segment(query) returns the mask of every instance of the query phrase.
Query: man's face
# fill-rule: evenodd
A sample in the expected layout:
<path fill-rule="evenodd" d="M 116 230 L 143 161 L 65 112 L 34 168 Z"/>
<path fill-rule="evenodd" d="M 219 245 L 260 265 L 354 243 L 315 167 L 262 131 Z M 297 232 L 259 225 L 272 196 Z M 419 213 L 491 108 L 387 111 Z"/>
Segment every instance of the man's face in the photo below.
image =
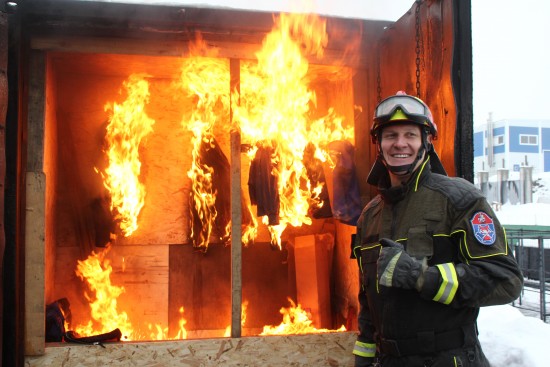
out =
<path fill-rule="evenodd" d="M 422 138 L 421 129 L 418 125 L 405 123 L 386 127 L 381 131 L 381 148 L 383 156 L 388 165 L 395 166 L 400 166 L 412 164 L 416 158 L 418 153 L 422 146 Z M 418 161 L 417 165 L 421 164 L 422 159 Z M 431 136 L 427 136 L 430 142 Z"/>

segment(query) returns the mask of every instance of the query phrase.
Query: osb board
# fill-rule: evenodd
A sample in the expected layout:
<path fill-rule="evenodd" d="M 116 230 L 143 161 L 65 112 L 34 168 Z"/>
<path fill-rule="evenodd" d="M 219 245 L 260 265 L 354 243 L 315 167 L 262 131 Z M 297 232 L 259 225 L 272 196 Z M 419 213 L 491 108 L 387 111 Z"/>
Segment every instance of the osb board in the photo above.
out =
<path fill-rule="evenodd" d="M 58 73 L 58 111 L 59 141 L 64 141 L 59 157 L 58 243 L 62 246 L 82 246 L 89 236 L 93 238 L 93 220 L 92 203 L 105 195 L 102 178 L 94 169 L 105 170 L 107 159 L 103 150 L 103 140 L 108 113 L 103 108 L 108 103 L 122 103 L 127 96 L 122 84 L 126 78 L 109 78 L 86 75 Z M 185 176 L 190 167 L 191 155 L 188 143 L 192 136 L 180 125 L 188 103 L 183 102 L 184 98 L 176 98 L 168 80 L 154 79 L 150 85 L 150 102 L 146 109 L 148 116 L 154 120 L 153 132 L 144 139 L 140 147 L 140 157 L 142 164 L 140 179 L 146 189 L 145 203 L 138 218 L 138 229 L 128 239 L 119 234 L 116 244 L 163 244 L 187 242 L 187 219 L 185 214 L 188 208 L 189 179 Z"/>
<path fill-rule="evenodd" d="M 222 366 L 235 366 L 244 367 L 248 366 L 279 367 L 283 366 L 306 367 L 345 367 L 354 365 L 352 350 L 357 334 L 350 332 L 293 336 L 278 336 L 232 339 L 231 338 L 144 343 L 120 343 L 106 344 L 104 349 L 100 346 L 66 345 L 47 347 L 45 356 L 37 357 L 27 357 L 24 364 L 28 367 L 51 367 L 119 366 L 177 367 L 182 366 L 199 367 Z"/>
<path fill-rule="evenodd" d="M 164 328 L 168 326 L 168 246 L 149 245 L 145 246 L 114 246 L 104 255 L 112 269 L 110 278 L 113 286 L 124 287 L 124 291 L 117 300 L 117 311 L 126 312 L 135 332 L 143 336 L 149 336 L 148 325 L 160 325 Z M 76 247 L 57 247 L 56 279 L 54 297 L 46 301 L 51 302 L 56 299 L 66 297 L 70 301 L 73 322 L 70 326 L 72 330 L 78 325 L 86 324 L 90 318 L 90 307 L 84 293 L 89 293 L 92 299 L 96 296 L 89 291 L 84 282 L 76 275 L 77 261 L 80 253 Z M 104 249 L 98 248 L 94 252 L 99 253 Z"/>
<path fill-rule="evenodd" d="M 206 253 L 199 252 L 187 245 L 171 245 L 169 252 L 170 259 L 169 310 L 170 330 L 177 330 L 178 322 L 180 318 L 179 307 L 184 306 L 184 317 L 187 322 L 185 326 L 187 330 L 192 331 L 207 329 L 224 329 L 231 324 L 231 247 L 212 243 Z M 246 312 L 245 328 L 255 328 L 261 331 L 265 325 L 279 325 L 282 321 L 281 308 L 290 306 L 288 296 L 296 302 L 296 292 L 293 266 L 288 262 L 292 254 L 286 248 L 274 251 L 268 243 L 255 243 L 242 249 L 242 297 Z"/>

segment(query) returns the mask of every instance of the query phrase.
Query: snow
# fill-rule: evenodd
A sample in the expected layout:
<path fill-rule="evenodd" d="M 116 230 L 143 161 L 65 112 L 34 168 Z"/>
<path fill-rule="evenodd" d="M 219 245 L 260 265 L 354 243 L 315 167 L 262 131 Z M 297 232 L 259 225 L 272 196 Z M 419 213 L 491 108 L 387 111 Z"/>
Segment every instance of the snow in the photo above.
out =
<path fill-rule="evenodd" d="M 550 365 L 548 358 L 548 343 L 550 339 L 550 324 L 542 322 L 537 310 L 533 316 L 526 316 L 520 309 L 510 305 L 499 305 L 501 306 L 482 307 L 478 318 L 479 338 L 484 352 L 491 363 L 491 367 L 546 367 Z M 504 205 L 495 213 L 503 225 L 529 225 L 550 226 L 550 204 L 540 203 L 533 203 L 520 205 Z M 539 293 L 525 291 L 523 301 L 534 305 L 538 311 Z M 550 318 L 546 319 L 550 322 Z"/>
<path fill-rule="evenodd" d="M 529 203 L 531 204 L 513 205 L 503 205 L 502 208 L 496 211 L 496 215 L 503 226 L 510 225 L 527 225 L 546 226 L 550 226 L 550 208 L 550 204 L 546 203 Z"/>
<path fill-rule="evenodd" d="M 535 317 L 524 316 L 519 309 L 509 305 L 482 307 L 478 318 L 479 338 L 484 352 L 493 367 L 545 367 L 549 366 L 548 357 L 548 341 L 550 341 L 550 325 Z"/>

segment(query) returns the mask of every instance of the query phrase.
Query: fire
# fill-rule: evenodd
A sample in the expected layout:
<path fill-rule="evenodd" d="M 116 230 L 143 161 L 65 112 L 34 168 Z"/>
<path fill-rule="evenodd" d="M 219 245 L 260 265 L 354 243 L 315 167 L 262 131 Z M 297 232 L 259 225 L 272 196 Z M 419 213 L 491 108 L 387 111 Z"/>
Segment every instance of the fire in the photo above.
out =
<path fill-rule="evenodd" d="M 144 110 L 149 98 L 149 85 L 142 75 L 133 74 L 123 84 L 128 94 L 127 98 L 121 105 L 114 102 L 105 104 L 105 111 L 111 111 L 105 137 L 107 147 L 106 152 L 108 159 L 108 166 L 103 174 L 104 184 L 111 196 L 111 210 L 115 215 L 115 220 L 117 221 L 124 236 L 130 236 L 138 227 L 137 218 L 144 204 L 145 188 L 139 180 L 141 165 L 139 158 L 139 146 L 144 137 L 153 131 L 152 127 L 155 121 L 149 118 Z"/>
<path fill-rule="evenodd" d="M 296 227 L 313 223 L 307 212 L 310 206 L 318 203 L 315 192 L 319 192 L 320 188 L 312 187 L 303 163 L 304 151 L 309 143 L 316 147 L 316 157 L 326 157 L 323 148 L 336 137 L 353 138 L 353 128 L 344 129 L 341 119 L 331 110 L 327 116 L 313 122 L 310 117 L 311 108 L 316 106 L 316 95 L 308 84 L 308 56 L 321 58 L 328 41 L 325 21 L 313 14 L 282 14 L 276 20 L 274 30 L 265 38 L 261 50 L 256 54 L 258 63 L 246 63 L 241 72 L 241 92 L 240 105 L 235 107 L 235 119 L 239 121 L 243 141 L 252 146 L 266 148 L 272 151 L 273 174 L 277 179 L 278 194 L 280 199 L 279 224 L 269 226 L 272 242 L 281 247 L 281 234 L 289 224 Z M 253 150 L 250 153 L 251 159 L 257 151 Z"/>
<path fill-rule="evenodd" d="M 91 316 L 94 321 L 90 321 L 85 325 L 79 325 L 74 329 L 81 335 L 90 335 L 106 333 L 119 328 L 124 336 L 131 338 L 133 332 L 133 328 L 126 312 L 118 312 L 117 299 L 124 291 L 124 287 L 112 285 L 110 277 L 112 272 L 112 268 L 109 262 L 105 257 L 111 247 L 107 247 L 104 251 L 97 253 L 93 252 L 86 260 L 78 262 L 76 273 L 80 278 L 86 282 L 90 290 L 95 294 L 95 298 L 86 293 L 85 295 L 89 303 L 91 311 Z"/>
<path fill-rule="evenodd" d="M 304 310 L 302 308 L 300 304 L 296 305 L 294 301 L 290 298 L 287 299 L 290 303 L 290 308 L 281 308 L 280 312 L 283 316 L 283 320 L 281 324 L 277 326 L 264 326 L 263 331 L 260 335 L 291 335 L 313 333 L 318 333 L 340 331 L 346 331 L 346 328 L 342 325 L 340 329 L 336 330 L 322 329 L 317 329 L 312 325 L 312 321 L 309 314 Z"/>
<path fill-rule="evenodd" d="M 207 249 L 218 213 L 215 206 L 218 193 L 213 187 L 214 168 L 205 163 L 202 154 L 215 145 L 215 136 L 228 136 L 230 125 L 240 130 L 243 145 L 253 147 L 247 154 L 252 161 L 259 150 L 266 149 L 270 152 L 271 173 L 276 179 L 276 190 L 280 199 L 277 224 L 270 223 L 266 215 L 260 220 L 268 226 L 272 242 L 281 248 L 281 236 L 288 225 L 296 227 L 313 223 L 308 213 L 311 206 L 319 204 L 317 197 L 322 187 L 312 187 L 303 160 L 306 147 L 314 145 L 315 157 L 324 161 L 331 159 L 325 148 L 331 141 L 353 139 L 353 127 L 347 128 L 344 120 L 333 109 L 329 109 L 326 115 L 315 120 L 311 116 L 317 104 L 315 92 L 309 85 L 309 58 L 323 58 L 328 41 L 325 21 L 316 15 L 282 14 L 275 20 L 275 26 L 265 39 L 255 61 L 241 62 L 239 104 L 235 103 L 230 88 L 229 60 L 217 58 L 214 50 L 210 50 L 199 40 L 183 64 L 176 87 L 195 102 L 191 113 L 182 120 L 182 127 L 191 134 L 192 163 L 187 172 L 191 184 L 190 195 L 192 218 L 198 218 L 200 224 L 191 223 L 190 232 L 194 247 Z M 124 236 L 129 236 L 138 229 L 137 219 L 145 200 L 145 188 L 139 180 L 141 165 L 139 158 L 139 147 L 145 137 L 152 132 L 155 121 L 149 118 L 144 110 L 149 98 L 148 83 L 143 75 L 131 75 L 124 84 L 129 96 L 122 104 L 108 103 L 105 108 L 110 114 L 106 137 L 109 166 L 102 175 L 111 197 L 111 208 Z M 105 258 L 108 249 L 99 253 L 94 252 L 84 261 L 78 261 L 77 275 L 86 282 L 95 296 L 86 295 L 90 303 L 92 320 L 74 329 L 81 335 L 91 335 L 108 332 L 119 328 L 127 340 L 168 339 L 168 329 L 160 325 L 147 325 L 149 335 L 143 338 L 130 321 L 126 312 L 118 310 L 117 299 L 124 291 L 123 287 L 111 284 L 112 267 Z M 316 333 L 330 330 L 314 328 L 307 312 L 289 298 L 291 306 L 280 310 L 284 321 L 278 326 L 265 326 L 261 335 Z M 243 230 L 243 244 L 251 243 L 257 234 L 257 223 L 253 215 L 253 225 Z M 187 337 L 182 307 L 177 339 Z M 242 320 L 244 326 L 247 303 L 243 303 Z M 234 120 L 230 122 L 230 109 Z M 228 222 L 226 232 L 231 228 Z"/>
<path fill-rule="evenodd" d="M 168 328 L 158 324 L 154 325 L 148 325 L 149 335 L 142 335 L 132 324 L 126 312 L 118 310 L 118 297 L 125 292 L 124 287 L 114 285 L 111 281 L 111 274 L 113 270 L 108 259 L 105 258 L 111 247 L 109 246 L 99 253 L 92 252 L 85 261 L 78 261 L 76 274 L 81 280 L 85 281 L 93 295 L 85 294 L 86 298 L 89 302 L 92 320 L 83 325 L 77 325 L 74 329 L 79 335 L 86 336 L 101 334 L 109 332 L 117 328 L 120 329 L 125 340 L 154 340 L 187 339 L 187 332 L 184 326 L 187 322 L 183 317 L 183 307 L 179 309 L 181 316 L 179 322 L 179 329 L 177 335 L 171 339 L 168 335 Z"/>
<path fill-rule="evenodd" d="M 183 128 L 191 132 L 192 165 L 187 174 L 191 181 L 191 203 L 194 211 L 200 222 L 200 226 L 195 226 L 191 223 L 191 236 L 195 247 L 207 249 L 214 222 L 217 216 L 215 205 L 217 193 L 213 188 L 213 168 L 204 163 L 201 158 L 201 151 L 208 150 L 214 144 L 214 127 L 221 129 L 229 120 L 229 65 L 228 60 L 214 58 L 215 53 L 207 48 L 199 39 L 191 52 L 195 56 L 190 58 L 183 65 L 177 87 L 184 89 L 190 96 L 195 98 L 196 104 L 189 118 L 182 121 Z"/>
<path fill-rule="evenodd" d="M 241 326 L 245 327 L 244 326 L 246 322 L 246 318 L 248 303 L 249 302 L 245 300 L 241 305 Z M 231 326 L 227 326 L 225 330 L 224 337 L 230 337 L 231 335 Z"/>
<path fill-rule="evenodd" d="M 272 173 L 276 178 L 277 192 L 280 199 L 278 217 L 278 223 L 269 223 L 265 216 L 261 221 L 268 224 L 272 242 L 281 248 L 281 235 L 288 225 L 296 227 L 313 223 L 308 213 L 310 206 L 319 204 L 318 195 L 320 187 L 312 187 L 303 163 L 304 151 L 308 144 L 314 144 L 316 157 L 325 161 L 329 157 L 325 148 L 330 141 L 344 139 L 353 139 L 353 127 L 345 128 L 343 121 L 331 108 L 324 117 L 316 120 L 311 119 L 312 108 L 316 106 L 316 94 L 309 86 L 308 72 L 309 68 L 308 57 L 321 59 L 328 42 L 325 20 L 313 14 L 281 14 L 275 21 L 274 29 L 264 39 L 262 47 L 256 54 L 257 62 L 241 62 L 240 79 L 240 95 L 231 102 L 230 92 L 229 67 L 227 60 L 213 58 L 215 51 L 208 49 L 200 39 L 182 69 L 178 85 L 196 99 L 196 105 L 190 117 L 183 122 L 183 127 L 192 132 L 193 162 L 188 174 L 192 182 L 191 196 L 194 210 L 201 219 L 200 234 L 192 233 L 196 246 L 207 247 L 212 226 L 217 214 L 215 207 L 216 193 L 212 188 L 212 168 L 201 162 L 200 149 L 213 143 L 215 131 L 218 135 L 228 134 L 229 110 L 234 111 L 232 124 L 240 130 L 243 144 L 252 148 L 248 153 L 251 161 L 260 147 L 271 151 Z M 243 243 L 250 243 L 257 232 L 255 222 L 252 226 L 243 231 Z"/>

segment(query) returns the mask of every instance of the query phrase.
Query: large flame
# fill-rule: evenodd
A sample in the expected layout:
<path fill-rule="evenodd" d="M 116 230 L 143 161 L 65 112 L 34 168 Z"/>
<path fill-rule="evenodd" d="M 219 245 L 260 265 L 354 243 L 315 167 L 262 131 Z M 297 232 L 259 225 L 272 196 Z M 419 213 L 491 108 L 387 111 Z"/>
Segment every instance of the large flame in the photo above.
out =
<path fill-rule="evenodd" d="M 313 321 L 311 319 L 309 313 L 302 309 L 300 304 L 296 305 L 294 301 L 290 298 L 287 298 L 291 306 L 287 308 L 281 308 L 280 312 L 283 316 L 283 321 L 277 326 L 264 326 L 263 331 L 260 335 L 290 335 L 314 333 L 319 333 L 339 331 L 346 331 L 346 327 L 342 325 L 339 330 L 318 329 L 312 326 Z"/>
<path fill-rule="evenodd" d="M 308 72 L 309 65 L 308 57 L 322 57 L 328 41 L 325 21 L 313 14 L 282 14 L 276 19 L 275 27 L 263 42 L 262 48 L 256 55 L 259 62 L 245 64 L 241 76 L 241 92 L 240 105 L 235 107 L 235 118 L 240 124 L 243 140 L 253 146 L 266 147 L 274 151 L 272 160 L 274 168 L 272 172 L 277 178 L 280 201 L 279 225 L 269 227 L 273 242 L 281 246 L 280 238 L 283 231 L 289 224 L 296 227 L 313 223 L 307 212 L 310 206 L 318 203 L 317 195 L 321 188 L 311 186 L 303 160 L 305 148 L 309 143 L 316 147 L 316 157 L 324 159 L 328 155 L 322 150 L 329 142 L 337 138 L 353 138 L 353 128 L 343 128 L 342 121 L 331 109 L 326 117 L 311 121 L 310 108 L 316 106 L 316 95 L 309 87 Z"/>
<path fill-rule="evenodd" d="M 213 146 L 214 140 L 214 125 L 222 130 L 229 120 L 229 65 L 228 60 L 215 58 L 215 53 L 207 49 L 204 43 L 199 39 L 190 52 L 194 56 L 189 58 L 182 68 L 178 86 L 186 90 L 189 95 L 195 99 L 196 103 L 190 117 L 182 122 L 183 127 L 192 133 L 191 147 L 192 151 L 192 164 L 187 174 L 191 181 L 191 204 L 200 222 L 200 226 L 195 226 L 191 223 L 191 236 L 195 247 L 207 249 L 214 222 L 217 216 L 215 204 L 217 193 L 213 187 L 213 168 L 204 163 L 201 158 L 201 152 Z"/>
<path fill-rule="evenodd" d="M 123 84 L 128 94 L 127 99 L 121 104 L 114 102 L 105 104 L 105 110 L 110 112 L 109 122 L 106 131 L 106 153 L 108 157 L 108 166 L 103 175 L 104 179 L 104 184 L 110 194 L 111 200 L 111 208 L 124 236 L 129 236 L 138 228 L 137 219 L 144 204 L 145 190 L 144 186 L 139 180 L 141 165 L 139 157 L 139 147 L 142 139 L 151 132 L 154 121 L 148 117 L 144 110 L 149 98 L 149 85 L 143 75 L 132 74 Z"/>
<path fill-rule="evenodd" d="M 249 157 L 253 159 L 258 147 L 268 148 L 272 151 L 273 173 L 277 180 L 277 190 L 280 198 L 279 225 L 269 225 L 272 242 L 281 247 L 281 234 L 289 224 L 296 227 L 313 223 L 309 215 L 309 207 L 321 204 L 317 197 L 322 188 L 312 186 L 303 163 L 304 151 L 309 143 L 315 146 L 315 157 L 326 161 L 328 155 L 325 149 L 328 143 L 335 140 L 353 139 L 353 127 L 345 128 L 341 118 L 330 108 L 326 116 L 316 120 L 311 119 L 311 108 L 316 106 L 316 95 L 309 85 L 308 73 L 309 67 L 308 58 L 322 58 L 328 41 L 326 21 L 313 14 L 281 14 L 275 21 L 275 27 L 265 38 L 261 48 L 256 54 L 258 62 L 242 62 L 240 74 L 240 97 L 230 99 L 230 86 L 228 61 L 219 59 L 199 40 L 192 51 L 182 70 L 179 86 L 195 97 L 196 105 L 190 118 L 184 122 L 184 127 L 193 133 L 193 162 L 188 174 L 192 181 L 192 200 L 195 212 L 200 216 L 201 223 L 199 241 L 195 245 L 207 247 L 212 226 L 216 216 L 215 202 L 217 193 L 212 190 L 212 168 L 202 163 L 199 152 L 201 146 L 211 144 L 215 134 L 227 134 L 230 108 L 233 112 L 233 125 L 240 129 L 243 144 L 250 146 Z M 257 233 L 255 221 L 252 226 L 243 231 L 243 243 L 249 243 Z M 267 224 L 267 216 L 261 220 Z"/>
<path fill-rule="evenodd" d="M 114 285 L 111 281 L 112 268 L 109 261 L 105 258 L 110 249 L 109 246 L 99 253 L 92 252 L 86 260 L 78 261 L 76 273 L 87 285 L 92 294 L 85 293 L 85 296 L 89 302 L 91 314 L 91 320 L 84 324 L 76 325 L 74 329 L 80 336 L 87 336 L 107 333 L 117 328 L 121 330 L 124 340 L 155 340 L 184 339 L 188 337 L 184 326 L 186 322 L 183 316 L 183 307 L 180 308 L 179 330 L 174 337 L 169 337 L 167 328 L 159 324 L 153 325 L 145 325 L 134 328 L 126 312 L 119 311 L 118 298 L 125 291 L 124 287 Z M 136 330 L 149 330 L 147 335 Z"/>
<path fill-rule="evenodd" d="M 200 225 L 191 225 L 191 236 L 196 247 L 207 248 L 212 232 L 214 222 L 218 214 L 215 207 L 217 194 L 213 185 L 213 169 L 201 160 L 201 152 L 213 146 L 215 137 L 228 134 L 230 125 L 240 130 L 243 144 L 253 147 L 249 152 L 251 160 L 259 147 L 272 150 L 273 175 L 277 178 L 277 188 L 280 199 L 279 225 L 268 225 L 272 241 L 281 247 L 281 236 L 288 224 L 295 227 L 312 224 L 308 208 L 318 203 L 317 196 L 321 187 L 312 187 L 303 162 L 304 153 L 309 144 L 314 145 L 316 157 L 325 161 L 329 156 L 324 148 L 333 140 L 353 139 L 353 127 L 346 128 L 343 119 L 330 108 L 324 117 L 317 119 L 310 117 L 316 106 L 315 92 L 309 87 L 309 58 L 322 58 L 328 41 L 325 21 L 315 15 L 281 14 L 275 21 L 275 27 L 265 39 L 255 62 L 242 62 L 240 74 L 240 97 L 232 100 L 230 86 L 229 60 L 219 58 L 199 40 L 183 65 L 178 84 L 194 101 L 193 111 L 182 123 L 183 128 L 191 133 L 192 164 L 188 171 L 191 184 L 191 200 L 194 213 L 199 217 Z M 143 76 L 132 75 L 124 85 L 128 92 L 128 99 L 121 105 L 114 103 L 105 106 L 111 113 L 106 137 L 109 165 L 103 174 L 111 199 L 111 207 L 124 235 L 129 236 L 138 228 L 137 217 L 144 204 L 145 190 L 139 179 L 140 172 L 139 147 L 143 138 L 152 131 L 154 121 L 146 115 L 144 109 L 149 97 L 148 84 Z M 105 252 L 91 254 L 86 261 L 79 261 L 77 275 L 87 282 L 95 296 L 88 296 L 93 320 L 75 330 L 81 334 L 90 335 L 107 332 L 119 327 L 127 340 L 152 339 L 168 339 L 167 328 L 157 325 L 148 325 L 149 335 L 141 337 L 134 329 L 126 313 L 117 310 L 117 299 L 125 288 L 111 284 L 110 277 L 112 269 L 105 257 Z M 277 334 L 298 334 L 330 331 L 314 328 L 308 314 L 290 299 L 291 308 L 282 308 L 283 322 L 278 326 L 265 326 L 262 335 Z M 251 227 L 243 230 L 243 243 L 250 243 L 258 233 L 255 219 Z M 182 306 L 181 311 L 180 329 L 176 338 L 186 338 Z M 243 303 L 243 325 L 246 318 L 246 308 Z M 233 113 L 233 125 L 230 124 L 230 108 Z M 267 216 L 261 219 L 266 224 Z"/>

